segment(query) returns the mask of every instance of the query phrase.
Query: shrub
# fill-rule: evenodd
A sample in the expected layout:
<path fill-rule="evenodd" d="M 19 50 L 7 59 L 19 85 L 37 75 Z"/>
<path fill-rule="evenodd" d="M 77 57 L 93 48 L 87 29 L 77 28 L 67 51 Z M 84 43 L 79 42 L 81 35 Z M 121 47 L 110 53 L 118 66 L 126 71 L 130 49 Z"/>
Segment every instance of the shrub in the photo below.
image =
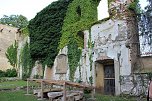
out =
<path fill-rule="evenodd" d="M 23 74 L 22 80 L 26 80 L 24 81 L 28 80 L 26 79 L 30 77 L 28 74 L 24 73 Z"/>
<path fill-rule="evenodd" d="M 0 77 L 5 77 L 5 72 L 1 70 L 0 71 Z"/>
<path fill-rule="evenodd" d="M 5 73 L 5 77 L 16 77 L 17 76 L 17 72 L 16 69 L 7 69 Z"/>

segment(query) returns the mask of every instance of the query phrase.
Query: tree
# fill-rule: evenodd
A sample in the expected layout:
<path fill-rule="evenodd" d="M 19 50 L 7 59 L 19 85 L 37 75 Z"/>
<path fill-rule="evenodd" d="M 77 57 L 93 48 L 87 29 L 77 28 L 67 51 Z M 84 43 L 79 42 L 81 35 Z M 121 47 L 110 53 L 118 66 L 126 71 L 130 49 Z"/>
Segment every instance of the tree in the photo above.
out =
<path fill-rule="evenodd" d="M 17 66 L 17 51 L 18 45 L 17 47 L 17 42 L 15 41 L 16 42 L 9 47 L 8 48 L 6 53 L 5 53 L 7 58 L 8 58 L 9 61 L 12 66 L 16 68 Z"/>
<path fill-rule="evenodd" d="M 22 15 L 11 15 L 9 16 L 5 15 L 0 19 L 0 23 L 3 24 L 15 27 L 19 28 L 23 28 L 27 26 L 28 25 L 28 21 L 26 17 Z"/>
<path fill-rule="evenodd" d="M 148 3 L 145 7 L 146 8 L 142 10 L 141 14 L 138 15 L 138 22 L 139 34 L 140 44 L 140 48 L 141 54 L 146 56 L 150 56 L 152 51 L 151 52 L 152 46 L 152 33 L 151 35 L 152 31 L 152 2 L 151 0 L 147 0 L 147 4 Z"/>

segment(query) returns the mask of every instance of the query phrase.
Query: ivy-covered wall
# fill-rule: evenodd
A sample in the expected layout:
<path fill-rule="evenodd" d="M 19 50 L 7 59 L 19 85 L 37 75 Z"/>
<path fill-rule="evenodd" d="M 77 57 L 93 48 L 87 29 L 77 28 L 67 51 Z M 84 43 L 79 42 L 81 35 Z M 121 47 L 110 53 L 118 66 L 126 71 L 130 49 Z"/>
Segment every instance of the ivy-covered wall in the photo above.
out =
<path fill-rule="evenodd" d="M 83 47 L 83 43 L 80 37 L 77 35 L 79 31 L 83 31 L 89 29 L 93 23 L 97 21 L 97 8 L 99 1 L 89 0 L 74 0 L 69 6 L 67 11 L 66 16 L 64 20 L 64 23 L 62 29 L 62 36 L 60 40 L 59 49 L 61 49 L 68 44 L 69 40 L 70 40 L 69 38 L 70 34 L 73 34 L 74 37 L 71 37 L 77 39 L 77 43 L 79 47 Z"/>
<path fill-rule="evenodd" d="M 28 26 L 30 35 L 30 51 L 32 60 L 37 61 L 35 60 L 40 60 L 44 66 L 44 64 L 46 64 L 50 66 L 52 66 L 54 62 L 54 60 L 58 53 L 58 44 L 60 39 L 63 22 L 64 18 L 66 14 L 66 10 L 67 10 L 69 3 L 73 0 L 59 0 L 57 1 L 52 3 L 45 8 L 41 11 L 30 21 Z"/>
<path fill-rule="evenodd" d="M 60 49 L 62 49 L 66 46 L 68 46 L 68 61 L 70 69 L 70 79 L 73 80 L 74 73 L 78 65 L 83 47 L 84 41 L 84 35 L 83 31 L 85 30 L 89 30 L 93 24 L 97 21 L 97 7 L 99 3 L 100 0 L 59 0 L 55 2 L 54 2 L 45 8 L 36 15 L 35 18 L 30 21 L 28 26 L 30 35 L 30 51 L 32 60 L 37 61 L 35 60 L 39 60 L 43 63 L 41 64 L 46 64 L 52 67 L 55 59 Z"/>
<path fill-rule="evenodd" d="M 68 47 L 68 60 L 70 72 L 70 80 L 73 80 L 74 78 L 74 74 L 79 62 L 81 54 L 81 49 L 83 49 L 84 39 L 84 33 L 82 31 L 90 29 L 93 23 L 97 21 L 97 7 L 100 0 L 75 0 L 69 5 L 64 22 L 62 28 L 62 35 L 60 39 L 59 48 L 60 49 L 61 49 L 67 45 Z"/>

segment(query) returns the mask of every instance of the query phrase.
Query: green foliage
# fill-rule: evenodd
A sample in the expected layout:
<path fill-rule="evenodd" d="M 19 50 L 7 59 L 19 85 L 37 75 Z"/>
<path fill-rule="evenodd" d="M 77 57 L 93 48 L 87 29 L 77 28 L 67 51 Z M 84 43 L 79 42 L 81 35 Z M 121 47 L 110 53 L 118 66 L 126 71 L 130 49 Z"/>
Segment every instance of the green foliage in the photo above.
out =
<path fill-rule="evenodd" d="M 5 77 L 5 71 L 0 70 L 0 77 Z"/>
<path fill-rule="evenodd" d="M 20 60 L 20 64 L 22 65 L 23 73 L 23 79 L 25 79 L 29 77 L 31 73 L 32 67 L 32 65 L 33 67 L 31 58 L 30 53 L 30 48 L 28 42 L 27 44 L 27 41 L 25 45 L 21 51 Z"/>
<path fill-rule="evenodd" d="M 14 69 L 8 69 L 5 71 L 0 70 L 0 77 L 16 77 L 17 76 L 17 72 L 16 69 L 12 68 Z"/>
<path fill-rule="evenodd" d="M 93 23 L 97 21 L 97 8 L 99 1 L 89 0 L 74 0 L 69 6 L 67 11 L 66 16 L 64 20 L 64 23 L 62 29 L 62 36 L 60 40 L 59 49 L 61 49 L 68 44 L 69 40 L 70 40 L 69 38 L 70 34 L 73 34 L 74 38 L 78 40 L 77 41 L 79 47 L 83 47 L 83 43 L 82 41 L 77 34 L 80 31 L 86 30 L 90 28 Z M 81 13 L 81 14 L 78 13 L 82 12 Z"/>
<path fill-rule="evenodd" d="M 134 96 L 127 97 L 129 98 L 125 97 L 128 95 L 121 96 L 117 96 L 107 95 L 99 94 L 100 93 L 96 94 L 95 95 L 96 101 L 112 101 L 110 100 L 115 101 L 137 101 L 137 96 L 133 97 Z M 145 100 L 143 99 L 139 99 L 142 101 L 146 101 L 146 98 Z"/>
<path fill-rule="evenodd" d="M 79 49 L 77 43 L 75 38 L 74 40 L 74 36 L 73 38 L 72 34 L 70 39 L 72 40 L 69 41 L 68 48 L 68 59 L 70 71 L 70 80 L 73 81 L 74 79 L 74 74 L 76 69 L 78 65 L 79 60 L 81 55 L 81 49 Z"/>
<path fill-rule="evenodd" d="M 17 65 L 17 50 L 18 46 L 16 40 L 14 44 L 13 44 L 9 47 L 8 48 L 5 54 L 6 54 L 6 56 L 8 59 L 10 63 L 13 67 L 16 67 Z"/>
<path fill-rule="evenodd" d="M 89 81 L 92 86 L 93 82 L 93 77 L 91 76 L 90 75 L 89 80 Z"/>
<path fill-rule="evenodd" d="M 31 95 L 25 96 L 26 91 L 25 93 L 25 91 L 20 91 L 16 90 L 18 91 L 14 90 L 16 91 L 1 91 L 0 98 L 1 99 L 3 99 L 0 101 L 23 101 L 21 100 L 26 101 L 37 101 L 37 98 L 35 96 Z M 42 101 L 46 101 L 48 100 L 44 100 Z"/>
<path fill-rule="evenodd" d="M 70 78 L 72 81 L 74 77 L 74 73 L 78 65 L 81 53 L 81 49 L 83 48 L 84 39 L 82 31 L 89 29 L 92 25 L 93 23 L 97 21 L 97 7 L 100 0 L 60 0 L 55 2 L 54 2 L 45 8 L 35 16 L 35 18 L 30 21 L 28 26 L 30 35 L 30 51 L 32 60 L 37 61 L 35 60 L 40 60 L 44 66 L 44 64 L 46 64 L 52 66 L 55 58 L 58 53 L 58 50 L 64 48 L 67 44 L 68 46 L 68 59 L 70 70 Z"/>
<path fill-rule="evenodd" d="M 9 15 L 11 16 L 4 15 L 3 18 L 0 19 L 0 23 L 3 24 L 15 27 L 19 28 L 23 28 L 27 26 L 28 25 L 28 21 L 27 18 L 22 15 Z"/>
<path fill-rule="evenodd" d="M 16 69 L 12 68 L 14 69 L 7 69 L 5 73 L 5 77 L 17 77 L 17 73 Z"/>
<path fill-rule="evenodd" d="M 134 2 L 130 3 L 130 6 L 129 4 L 128 9 L 135 11 L 136 14 L 137 12 L 137 14 L 141 12 L 139 4 L 139 0 L 134 0 Z"/>
<path fill-rule="evenodd" d="M 20 30 L 22 34 L 22 35 L 27 36 L 29 36 L 29 33 L 27 25 L 26 27 L 20 29 Z"/>
<path fill-rule="evenodd" d="M 55 57 L 57 56 L 58 52 L 58 44 L 61 36 L 61 32 L 64 18 L 65 17 L 67 8 L 69 4 L 72 0 L 59 0 L 57 1 L 52 3 L 45 8 L 36 15 L 35 18 L 30 21 L 28 26 L 29 30 L 30 38 L 30 51 L 32 60 L 37 61 L 35 60 L 40 60 L 44 66 L 45 63 L 51 67 L 53 65 Z"/>
<path fill-rule="evenodd" d="M 81 53 L 79 52 L 83 47 L 84 40 L 82 36 L 83 35 L 85 35 L 80 31 L 88 30 L 91 26 L 93 23 L 97 21 L 97 7 L 100 0 L 74 0 L 69 6 L 64 21 L 62 29 L 62 36 L 61 36 L 59 45 L 59 49 L 61 49 L 67 45 L 68 45 L 68 59 L 70 70 L 70 80 L 73 80 L 74 78 L 74 74 L 79 62 L 80 57 Z"/>
<path fill-rule="evenodd" d="M 87 88 L 84 89 L 84 94 L 90 94 L 91 93 L 91 89 Z"/>

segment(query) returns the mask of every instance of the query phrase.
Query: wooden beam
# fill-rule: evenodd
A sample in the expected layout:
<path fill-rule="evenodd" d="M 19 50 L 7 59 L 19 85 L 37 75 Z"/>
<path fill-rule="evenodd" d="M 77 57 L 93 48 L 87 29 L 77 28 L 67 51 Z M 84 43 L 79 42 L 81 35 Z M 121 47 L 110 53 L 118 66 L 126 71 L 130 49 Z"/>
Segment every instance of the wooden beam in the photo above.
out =
<path fill-rule="evenodd" d="M 64 82 L 63 89 L 63 98 L 64 100 L 62 101 L 66 101 L 66 82 Z"/>
<path fill-rule="evenodd" d="M 41 99 L 43 99 L 43 81 L 41 79 Z"/>

